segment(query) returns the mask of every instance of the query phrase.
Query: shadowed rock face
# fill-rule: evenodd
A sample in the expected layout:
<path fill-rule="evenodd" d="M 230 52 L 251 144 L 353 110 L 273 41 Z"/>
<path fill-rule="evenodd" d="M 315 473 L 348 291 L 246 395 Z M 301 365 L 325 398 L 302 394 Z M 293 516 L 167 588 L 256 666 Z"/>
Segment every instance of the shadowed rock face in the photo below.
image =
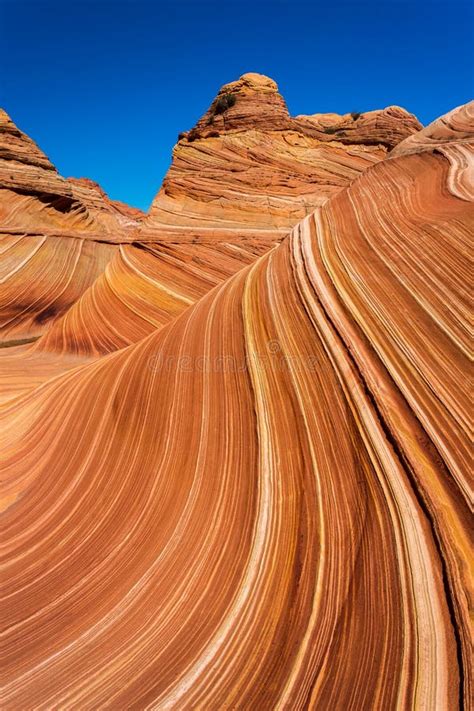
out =
<path fill-rule="evenodd" d="M 472 609 L 469 398 L 465 384 L 469 360 L 468 284 L 465 277 L 466 241 L 473 228 L 473 185 L 466 182 L 466 160 L 472 165 L 473 148 L 455 128 L 448 143 L 449 157 L 425 146 L 379 162 L 297 225 L 281 243 L 215 287 L 177 317 L 134 344 L 29 389 L 0 408 L 3 497 L 2 545 L 7 574 L 4 579 L 3 704 L 6 708 L 313 709 L 453 709 L 470 706 L 472 670 L 468 612 Z M 180 287 L 192 302 L 193 280 L 184 274 Z M 121 258 L 132 262 L 136 254 L 121 246 Z M 150 251 L 133 247 L 151 260 Z"/>
<path fill-rule="evenodd" d="M 5 292 L 0 303 L 18 330 L 48 327 L 36 344 L 0 349 L 0 475 L 2 582 L 2 707 L 16 709 L 344 709 L 469 709 L 473 671 L 469 619 L 473 601 L 469 391 L 470 317 L 466 256 L 474 221 L 472 106 L 460 107 L 415 135 L 407 113 L 394 107 L 355 118 L 332 115 L 290 118 L 273 81 L 258 75 L 246 75 L 219 93 L 238 97 L 213 123 L 222 121 L 225 136 L 179 140 L 167 181 L 147 218 L 111 202 L 94 182 L 63 180 L 100 232 L 74 230 L 58 235 L 42 226 L 38 233 L 5 233 L 2 240 Z M 316 174 L 315 209 L 286 234 L 285 220 L 298 213 Z M 362 122 L 349 145 L 317 130 Z M 225 200 L 199 212 L 220 181 Z M 266 190 L 278 208 L 256 219 Z M 27 219 L 43 211 L 32 191 Z M 408 122 L 404 140 L 392 150 L 401 123 Z M 379 143 L 359 142 L 369 127 Z M 240 175 L 231 170 L 242 155 Z M 208 126 L 209 111 L 196 128 Z M 122 231 L 108 232 L 113 219 Z"/>

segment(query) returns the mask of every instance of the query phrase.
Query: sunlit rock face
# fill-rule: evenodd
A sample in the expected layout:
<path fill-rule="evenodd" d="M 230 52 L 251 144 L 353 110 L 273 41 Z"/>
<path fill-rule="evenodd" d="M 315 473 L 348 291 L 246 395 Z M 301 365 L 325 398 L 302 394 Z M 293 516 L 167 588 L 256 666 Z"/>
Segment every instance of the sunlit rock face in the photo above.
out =
<path fill-rule="evenodd" d="M 0 362 L 0 542 L 2 561 L 2 709 L 355 709 L 469 709 L 473 671 L 469 616 L 472 611 L 472 478 L 470 464 L 470 291 L 467 255 L 474 224 L 474 131 L 472 105 L 461 106 L 422 130 L 415 118 L 397 106 L 356 116 L 330 114 L 291 118 L 273 80 L 250 73 L 222 89 L 192 135 L 179 138 L 169 172 L 148 216 L 110 200 L 93 181 L 61 178 L 39 148 L 0 114 L 1 339 Z"/>
<path fill-rule="evenodd" d="M 291 118 L 274 81 L 259 74 L 248 74 L 224 86 L 195 128 L 181 137 L 174 150 L 172 165 L 148 215 L 111 200 L 95 182 L 86 179 L 62 179 L 40 149 L 4 116 L 7 137 L 22 148 L 10 149 L 3 163 L 18 165 L 23 187 L 19 191 L 5 190 L 1 202 L 11 269 L 0 303 L 5 305 L 2 339 L 8 343 L 44 336 L 35 346 L 35 351 L 88 355 L 103 354 L 133 343 L 178 315 L 205 292 L 280 241 L 297 222 L 387 155 L 391 142 L 405 138 L 421 127 L 414 117 L 398 108 L 356 116 L 319 115 Z M 35 186 L 25 173 L 28 161 L 41 173 Z M 21 289 L 27 282 L 36 284 L 27 297 Z M 35 236 L 27 246 L 21 229 Z M 59 209 L 58 194 L 70 201 Z"/>
<path fill-rule="evenodd" d="M 397 143 L 420 129 L 421 125 L 414 116 L 397 107 L 355 115 L 320 114 L 292 118 L 275 82 L 267 77 L 250 73 L 222 87 L 209 109 L 192 130 L 181 134 L 173 153 L 172 165 L 152 206 L 146 226 L 182 225 L 196 227 L 202 238 L 225 228 L 265 231 L 271 240 L 280 230 L 286 230 L 340 190 L 371 165 L 385 157 L 387 151 Z"/>
<path fill-rule="evenodd" d="M 9 344 L 39 337 L 53 322 L 70 308 L 103 272 L 118 247 L 114 243 L 130 239 L 142 216 L 141 212 L 110 200 L 97 184 L 86 180 L 64 179 L 34 142 L 19 130 L 4 111 L 0 111 L 0 247 L 2 258 L 0 268 L 0 343 Z"/>
<path fill-rule="evenodd" d="M 42 337 L 32 349 L 36 352 L 73 353 L 92 356 L 104 354 L 137 342 L 175 318 L 211 289 L 268 250 L 268 244 L 237 245 L 226 242 L 196 245 L 185 242 L 181 244 L 148 242 L 120 246 L 103 273 L 75 304 Z"/>
<path fill-rule="evenodd" d="M 1 237 L 1 268 L 0 297 L 1 341 L 6 343 L 39 337 L 55 319 L 70 308 L 95 281 L 106 267 L 118 246 L 57 235 L 29 235 L 4 233 Z"/>
<path fill-rule="evenodd" d="M 450 184 L 450 188 L 462 199 L 470 200 L 472 187 L 474 180 L 474 168 L 472 160 L 472 128 L 474 121 L 474 100 L 467 104 L 454 109 L 444 116 L 436 120 L 424 129 L 402 141 L 390 154 L 394 157 L 424 151 L 435 151 L 445 156 L 452 166 Z"/>
<path fill-rule="evenodd" d="M 419 137 L 420 150 L 404 150 L 372 167 L 298 224 L 286 238 L 199 298 L 185 269 L 179 288 L 193 304 L 134 344 L 84 364 L 24 392 L 0 408 L 2 504 L 3 602 L 3 703 L 4 708 L 309 709 L 455 709 L 470 706 L 472 670 L 469 613 L 472 608 L 470 443 L 468 282 L 466 278 L 466 240 L 472 231 L 474 188 L 466 179 L 473 161 L 472 128 L 454 129 L 442 152 Z M 133 265 L 134 252 L 122 246 L 116 256 Z M 452 126 L 466 114 L 463 107 L 448 118 Z"/>
<path fill-rule="evenodd" d="M 56 169 L 47 157 L 35 143 L 25 134 L 19 130 L 5 111 L 0 108 L 0 184 L 3 189 L 17 190 L 26 193 L 28 192 L 37 195 L 41 194 L 72 199 L 72 194 L 70 188 L 65 180 L 58 174 Z"/>
<path fill-rule="evenodd" d="M 474 101 L 456 108 L 434 121 L 426 127 L 403 140 L 392 152 L 391 156 L 406 155 L 417 152 L 439 150 L 444 147 L 453 150 L 465 145 L 467 150 L 473 143 L 472 128 L 474 120 Z"/>

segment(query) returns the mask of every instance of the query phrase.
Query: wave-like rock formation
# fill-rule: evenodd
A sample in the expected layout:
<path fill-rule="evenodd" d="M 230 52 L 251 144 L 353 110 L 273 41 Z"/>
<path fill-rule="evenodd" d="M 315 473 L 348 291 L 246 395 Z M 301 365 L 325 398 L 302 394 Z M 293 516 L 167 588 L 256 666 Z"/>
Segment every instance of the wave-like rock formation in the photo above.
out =
<path fill-rule="evenodd" d="M 472 148 L 472 128 L 474 121 L 474 100 L 465 105 L 457 108 L 435 121 L 424 129 L 402 141 L 391 153 L 391 157 L 423 151 L 436 151 L 446 156 L 452 166 L 452 179 L 450 179 L 450 189 L 462 199 L 470 200 L 471 190 L 474 179 L 474 169 L 471 152 Z"/>
<path fill-rule="evenodd" d="M 34 347 L 34 351 L 77 354 L 93 356 L 105 354 L 137 342 L 179 315 L 208 291 L 268 250 L 268 244 L 237 245 L 232 243 L 195 244 L 164 244 L 147 242 L 121 246 L 107 266 L 104 272 L 74 305 L 43 336 Z"/>
<path fill-rule="evenodd" d="M 118 247 L 107 243 L 98 243 L 87 240 L 41 235 L 11 235 L 3 234 L 0 246 L 1 261 L 0 270 L 0 311 L 2 340 L 6 342 L 37 337 L 41 335 L 47 323 L 69 309 L 94 282 L 106 267 Z"/>
<path fill-rule="evenodd" d="M 117 248 L 112 243 L 130 240 L 143 215 L 140 211 L 110 200 L 97 184 L 83 179 L 64 179 L 41 150 L 28 136 L 18 129 L 5 112 L 0 110 L 0 249 L 2 257 L 0 277 L 0 338 L 2 344 L 38 337 L 55 320 L 74 304 L 104 270 Z"/>
<path fill-rule="evenodd" d="M 281 244 L 215 287 L 178 316 L 137 343 L 72 369 L 0 407 L 4 514 L 0 541 L 2 560 L 2 707 L 8 709 L 333 709 L 453 709 L 470 707 L 472 671 L 469 614 L 472 610 L 472 481 L 469 468 L 470 406 L 467 379 L 470 353 L 467 248 L 473 225 L 474 187 L 467 182 L 466 161 L 472 166 L 474 129 L 470 126 L 471 146 L 454 130 L 449 157 L 437 150 L 400 151 L 400 155 L 377 163 L 303 220 Z M 462 108 L 448 119 L 453 127 L 466 114 Z"/>
<path fill-rule="evenodd" d="M 397 107 L 355 116 L 319 115 L 292 119 L 274 81 L 259 74 L 246 74 L 237 81 L 224 86 L 200 121 L 190 132 L 183 134 L 174 150 L 172 165 L 150 211 L 133 232 L 124 234 L 123 241 L 127 242 L 131 233 L 135 242 L 132 246 L 123 244 L 93 285 L 61 319 L 56 319 L 37 346 L 38 350 L 94 355 L 103 354 L 137 341 L 178 315 L 207 290 L 280 241 L 295 223 L 346 186 L 362 172 L 386 156 L 389 148 L 422 127 L 412 115 Z M 76 196 L 90 210 L 107 204 L 96 185 L 76 181 L 71 184 Z M 231 107 L 220 104 L 230 96 L 234 98 Z"/>

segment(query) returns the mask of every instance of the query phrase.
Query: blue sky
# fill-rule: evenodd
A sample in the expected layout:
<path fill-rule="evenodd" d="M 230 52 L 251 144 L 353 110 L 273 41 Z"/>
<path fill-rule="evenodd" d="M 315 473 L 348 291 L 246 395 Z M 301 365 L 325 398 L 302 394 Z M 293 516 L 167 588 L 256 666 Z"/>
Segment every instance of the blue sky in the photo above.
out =
<path fill-rule="evenodd" d="M 77 0 L 0 0 L 0 103 L 19 126 L 38 142 L 64 176 L 88 177 L 98 181 L 110 196 L 147 210 L 170 163 L 172 148 L 180 131 L 189 129 L 206 109 L 221 85 L 250 70 L 264 73 L 276 80 L 292 114 L 332 111 L 363 111 L 398 103 L 414 113 L 426 124 L 451 108 L 470 99 L 473 93 L 473 12 L 471 3 L 463 0 L 367 0 L 363 3 L 350 0 L 194 0 Z"/>

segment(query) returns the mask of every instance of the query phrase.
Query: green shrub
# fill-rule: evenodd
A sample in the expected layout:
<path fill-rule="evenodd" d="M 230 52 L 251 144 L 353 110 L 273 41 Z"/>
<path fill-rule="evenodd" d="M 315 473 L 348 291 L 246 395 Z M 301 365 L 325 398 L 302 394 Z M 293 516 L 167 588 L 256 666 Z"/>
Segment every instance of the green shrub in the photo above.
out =
<path fill-rule="evenodd" d="M 231 93 L 226 93 L 217 99 L 213 107 L 212 111 L 212 115 L 222 114 L 230 108 L 236 103 L 236 96 Z"/>
<path fill-rule="evenodd" d="M 334 134 L 336 133 L 338 129 L 334 127 L 325 127 L 324 129 L 324 133 L 327 134 Z"/>
<path fill-rule="evenodd" d="M 351 116 L 354 121 L 358 120 L 360 118 L 361 114 L 360 112 L 351 112 Z"/>
<path fill-rule="evenodd" d="M 192 142 L 200 138 L 202 136 L 201 135 L 198 130 L 194 128 L 187 134 L 187 138 L 188 142 Z"/>

